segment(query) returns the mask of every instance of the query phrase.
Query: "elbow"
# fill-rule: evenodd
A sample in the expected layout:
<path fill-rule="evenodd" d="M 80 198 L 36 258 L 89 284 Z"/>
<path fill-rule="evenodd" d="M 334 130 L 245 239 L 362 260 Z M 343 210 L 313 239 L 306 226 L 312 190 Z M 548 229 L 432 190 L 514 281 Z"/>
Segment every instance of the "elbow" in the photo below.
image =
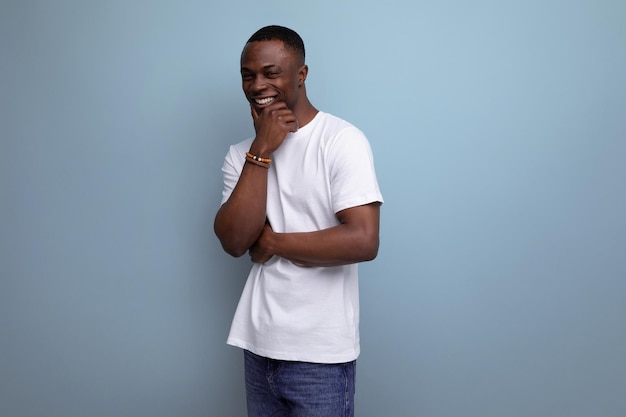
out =
<path fill-rule="evenodd" d="M 250 246 L 248 242 L 243 240 L 244 239 L 233 238 L 233 236 L 226 236 L 218 234 L 217 235 L 225 252 L 234 257 L 238 258 L 245 254 L 248 250 Z"/>
<path fill-rule="evenodd" d="M 216 221 L 214 226 L 214 230 L 215 234 L 218 238 L 224 251 L 228 254 L 236 258 L 240 257 L 245 254 L 250 246 L 248 242 L 236 237 L 233 233 L 229 233 L 221 228 Z"/>
<path fill-rule="evenodd" d="M 379 240 L 378 235 L 374 237 L 368 238 L 364 244 L 362 252 L 363 257 L 361 261 L 366 262 L 374 260 L 378 254 L 379 244 Z"/>
<path fill-rule="evenodd" d="M 376 245 L 371 248 L 367 255 L 366 260 L 367 261 L 371 261 L 375 259 L 377 257 L 378 253 L 378 250 L 379 246 L 377 241 Z"/>
<path fill-rule="evenodd" d="M 229 246 L 222 244 L 222 246 L 225 252 L 232 256 L 237 258 L 240 257 L 245 254 L 247 250 L 242 250 L 241 248 L 234 246 Z"/>
<path fill-rule="evenodd" d="M 224 251 L 228 254 L 236 258 L 240 257 L 246 253 L 248 249 L 247 245 L 241 242 L 225 239 L 220 238 L 220 242 Z"/>

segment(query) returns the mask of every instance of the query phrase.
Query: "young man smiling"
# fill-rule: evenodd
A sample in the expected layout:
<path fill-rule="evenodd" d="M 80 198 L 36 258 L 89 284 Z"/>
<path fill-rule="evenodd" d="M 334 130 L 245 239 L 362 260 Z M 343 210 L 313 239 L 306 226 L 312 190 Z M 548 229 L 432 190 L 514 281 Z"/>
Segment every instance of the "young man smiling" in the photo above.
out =
<path fill-rule="evenodd" d="M 221 206 L 215 218 L 214 229 L 225 251 L 236 257 L 248 252 L 253 263 L 231 327 L 227 343 L 244 349 L 247 402 L 249 417 L 334 417 L 354 415 L 354 383 L 356 360 L 360 352 L 359 337 L 358 263 L 375 259 L 379 242 L 379 210 L 383 200 L 378 186 L 370 146 L 362 132 L 346 121 L 316 109 L 307 98 L 305 83 L 308 72 L 302 38 L 293 30 L 279 26 L 267 26 L 254 33 L 244 47 L 241 57 L 242 87 L 251 109 L 256 136 L 232 146 L 223 163 L 224 187 Z"/>

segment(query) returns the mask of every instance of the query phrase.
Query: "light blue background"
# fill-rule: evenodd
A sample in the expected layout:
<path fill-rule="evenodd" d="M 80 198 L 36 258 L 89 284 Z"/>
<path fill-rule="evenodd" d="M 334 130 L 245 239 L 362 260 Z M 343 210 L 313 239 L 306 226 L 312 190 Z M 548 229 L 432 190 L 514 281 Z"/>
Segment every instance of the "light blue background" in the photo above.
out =
<path fill-rule="evenodd" d="M 2 1 L 0 5 L 0 277 L 0 413 L 3 417 L 244 416 L 241 352 L 224 343 L 249 263 L 248 258 L 230 259 L 221 249 L 211 227 L 221 194 L 221 161 L 229 145 L 252 134 L 249 112 L 239 87 L 238 60 L 244 41 L 260 26 L 277 23 L 293 27 L 304 37 L 308 53 L 310 98 L 317 107 L 352 121 L 369 135 L 385 199 L 379 258 L 362 266 L 362 351 L 358 371 L 357 412 L 358 417 L 403 416 L 448 417 L 624 417 L 626 408 L 626 3 L 620 0 L 408 1 L 230 1 Z"/>

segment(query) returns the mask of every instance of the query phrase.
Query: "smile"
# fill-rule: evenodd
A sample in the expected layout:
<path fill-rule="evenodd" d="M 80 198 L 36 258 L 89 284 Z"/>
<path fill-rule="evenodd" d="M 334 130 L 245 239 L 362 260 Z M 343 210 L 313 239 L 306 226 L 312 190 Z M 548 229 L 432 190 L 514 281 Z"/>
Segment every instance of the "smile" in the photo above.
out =
<path fill-rule="evenodd" d="M 276 98 L 274 97 L 265 97 L 267 98 L 258 99 L 254 99 L 255 102 L 260 105 L 265 105 L 270 103 Z"/>

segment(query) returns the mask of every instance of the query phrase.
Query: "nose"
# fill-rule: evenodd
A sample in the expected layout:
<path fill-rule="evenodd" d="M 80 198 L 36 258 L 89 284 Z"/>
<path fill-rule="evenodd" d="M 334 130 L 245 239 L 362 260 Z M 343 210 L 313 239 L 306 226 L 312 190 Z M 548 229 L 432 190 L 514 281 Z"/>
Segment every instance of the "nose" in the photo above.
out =
<path fill-rule="evenodd" d="M 267 87 L 267 85 L 264 78 L 260 76 L 256 76 L 253 80 L 251 84 L 251 90 L 254 91 L 261 91 Z"/>

